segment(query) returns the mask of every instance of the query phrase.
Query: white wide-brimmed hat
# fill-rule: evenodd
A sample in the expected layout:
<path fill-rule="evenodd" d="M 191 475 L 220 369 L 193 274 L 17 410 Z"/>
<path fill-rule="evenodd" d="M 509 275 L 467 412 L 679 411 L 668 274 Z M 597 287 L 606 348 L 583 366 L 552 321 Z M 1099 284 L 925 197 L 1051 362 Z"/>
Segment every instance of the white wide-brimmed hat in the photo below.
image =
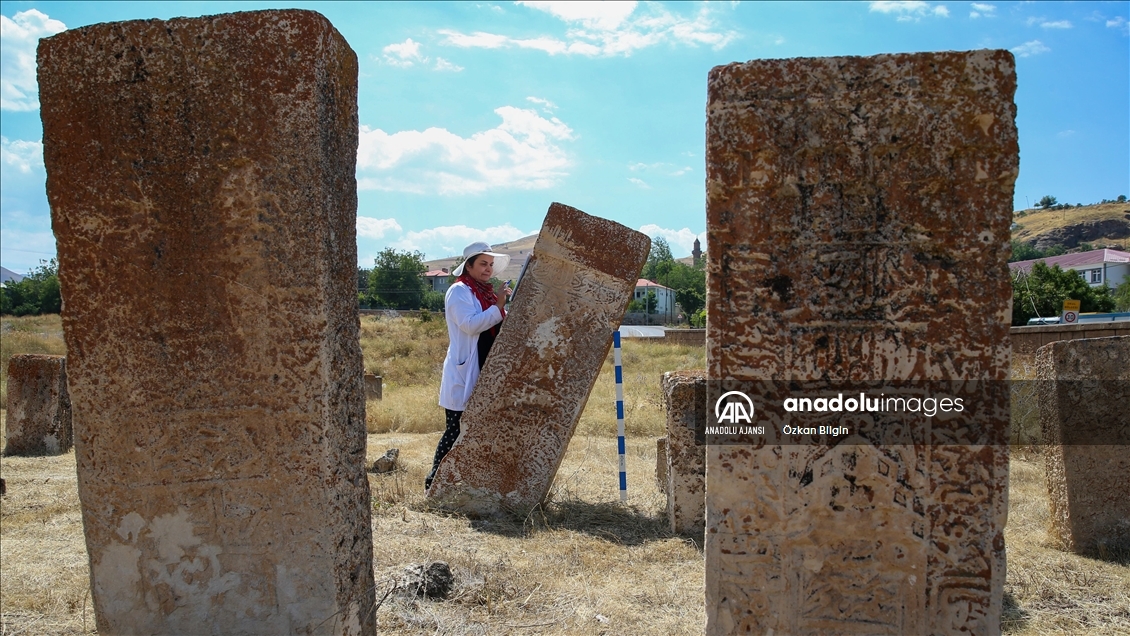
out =
<path fill-rule="evenodd" d="M 463 273 L 465 264 L 471 260 L 475 256 L 483 254 L 494 257 L 494 273 L 499 274 L 507 268 L 511 259 L 509 255 L 490 251 L 492 247 L 485 242 L 475 242 L 465 248 L 463 252 L 464 260 L 454 271 L 453 275 L 457 277 Z"/>

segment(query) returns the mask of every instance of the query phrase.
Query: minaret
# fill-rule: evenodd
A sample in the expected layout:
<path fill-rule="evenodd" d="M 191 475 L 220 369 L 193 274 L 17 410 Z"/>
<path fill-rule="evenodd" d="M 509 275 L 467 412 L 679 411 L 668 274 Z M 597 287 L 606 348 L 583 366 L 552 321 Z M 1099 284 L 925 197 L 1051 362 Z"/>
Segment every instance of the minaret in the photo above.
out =
<path fill-rule="evenodd" d="M 702 253 L 699 240 L 697 237 L 694 242 L 692 253 L 694 266 L 698 267 L 700 263 Z"/>

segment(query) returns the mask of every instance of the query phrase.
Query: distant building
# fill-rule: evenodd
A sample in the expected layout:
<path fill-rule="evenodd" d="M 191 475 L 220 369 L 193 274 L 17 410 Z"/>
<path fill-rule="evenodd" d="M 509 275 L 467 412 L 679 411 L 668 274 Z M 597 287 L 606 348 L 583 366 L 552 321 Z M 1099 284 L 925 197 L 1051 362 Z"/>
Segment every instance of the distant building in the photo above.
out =
<path fill-rule="evenodd" d="M 446 267 L 436 270 L 426 271 L 423 275 L 430 290 L 445 293 L 450 286 L 450 281 L 451 274 Z"/>
<path fill-rule="evenodd" d="M 646 301 L 648 291 L 655 291 L 656 301 L 655 315 L 660 316 L 663 321 L 672 322 L 676 319 L 676 306 L 675 291 L 657 283 L 644 279 L 638 279 L 633 298 L 642 302 Z"/>
<path fill-rule="evenodd" d="M 702 253 L 699 239 L 696 238 L 693 245 L 692 255 L 693 259 L 693 266 L 697 268 L 701 262 Z"/>
<path fill-rule="evenodd" d="M 1018 271 L 1030 272 L 1034 263 L 1042 261 L 1049 267 L 1057 265 L 1064 270 L 1073 270 L 1079 272 L 1087 283 L 1094 287 L 1104 284 L 1113 289 L 1126 280 L 1130 279 L 1130 253 L 1111 249 L 1100 249 L 1090 251 L 1009 263 L 1010 270 L 1014 273 Z"/>

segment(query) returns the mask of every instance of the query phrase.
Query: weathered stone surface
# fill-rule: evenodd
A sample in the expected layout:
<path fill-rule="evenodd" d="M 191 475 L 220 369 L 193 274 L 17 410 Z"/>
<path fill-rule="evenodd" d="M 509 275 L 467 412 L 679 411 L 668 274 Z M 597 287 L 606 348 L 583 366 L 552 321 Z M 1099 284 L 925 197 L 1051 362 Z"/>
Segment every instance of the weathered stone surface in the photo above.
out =
<path fill-rule="evenodd" d="M 1130 550 L 1130 386 L 1130 336 L 1055 342 L 1037 350 L 1037 384 L 1047 483 L 1051 505 L 1053 530 L 1065 548 L 1079 553 L 1102 556 Z"/>
<path fill-rule="evenodd" d="M 666 491 L 667 485 L 667 470 L 668 466 L 667 451 L 667 437 L 656 438 L 656 467 L 655 472 L 656 482 L 660 489 Z"/>
<path fill-rule="evenodd" d="M 521 513 L 539 504 L 546 496 L 601 367 L 611 347 L 613 332 L 619 325 L 650 247 L 650 240 L 641 233 L 558 203 L 551 204 L 524 274 L 462 418 L 463 433 L 442 462 L 428 496 L 444 506 L 474 514 L 489 515 L 507 511 Z"/>
<path fill-rule="evenodd" d="M 367 399 L 375 399 L 379 400 L 383 398 L 383 378 L 374 374 L 366 373 L 364 377 L 365 390 Z"/>
<path fill-rule="evenodd" d="M 69 380 L 74 404 L 77 470 L 99 633 L 361 634 L 374 632 L 370 496 L 365 471 L 365 417 L 356 293 L 357 57 L 327 19 L 309 11 L 262 11 L 197 18 L 110 23 L 69 30 L 40 42 L 38 65 L 48 192 L 58 250 Z"/>
<path fill-rule="evenodd" d="M 72 447 L 72 422 L 71 405 L 67 387 L 65 360 L 63 356 L 24 354 L 10 357 L 8 368 L 6 432 L 5 455 L 54 455 L 66 452 Z"/>
<path fill-rule="evenodd" d="M 701 537 L 704 531 L 705 513 L 705 446 L 695 444 L 695 426 L 705 418 L 706 391 L 706 371 L 700 370 L 664 373 L 661 383 L 666 402 L 667 420 L 667 468 L 666 475 L 667 513 L 671 531 Z"/>
<path fill-rule="evenodd" d="M 1005 50 L 847 58 L 763 60 L 714 68 L 709 75 L 707 139 L 708 315 L 707 369 L 710 381 L 820 381 L 830 387 L 847 380 L 1007 380 L 1009 357 L 1008 327 L 1011 299 L 1007 261 L 1012 197 L 1018 166 L 1014 60 Z M 985 404 L 984 426 L 998 445 L 710 446 L 707 453 L 706 586 L 707 633 L 982 634 L 999 632 L 1003 589 L 1007 470 L 1007 394 L 1004 403 Z"/>
<path fill-rule="evenodd" d="M 396 468 L 399 452 L 399 448 L 392 448 L 379 458 L 375 460 L 370 470 L 375 473 L 386 473 L 391 472 Z"/>

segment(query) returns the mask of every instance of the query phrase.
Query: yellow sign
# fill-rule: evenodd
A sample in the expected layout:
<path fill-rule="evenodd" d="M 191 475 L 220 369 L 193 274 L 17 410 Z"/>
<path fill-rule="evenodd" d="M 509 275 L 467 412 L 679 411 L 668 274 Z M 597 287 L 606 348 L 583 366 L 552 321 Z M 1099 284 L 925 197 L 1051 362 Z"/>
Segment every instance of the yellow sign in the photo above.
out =
<path fill-rule="evenodd" d="M 1068 299 L 1063 301 L 1063 311 L 1079 312 L 1081 301 L 1077 300 L 1072 300 Z"/>

